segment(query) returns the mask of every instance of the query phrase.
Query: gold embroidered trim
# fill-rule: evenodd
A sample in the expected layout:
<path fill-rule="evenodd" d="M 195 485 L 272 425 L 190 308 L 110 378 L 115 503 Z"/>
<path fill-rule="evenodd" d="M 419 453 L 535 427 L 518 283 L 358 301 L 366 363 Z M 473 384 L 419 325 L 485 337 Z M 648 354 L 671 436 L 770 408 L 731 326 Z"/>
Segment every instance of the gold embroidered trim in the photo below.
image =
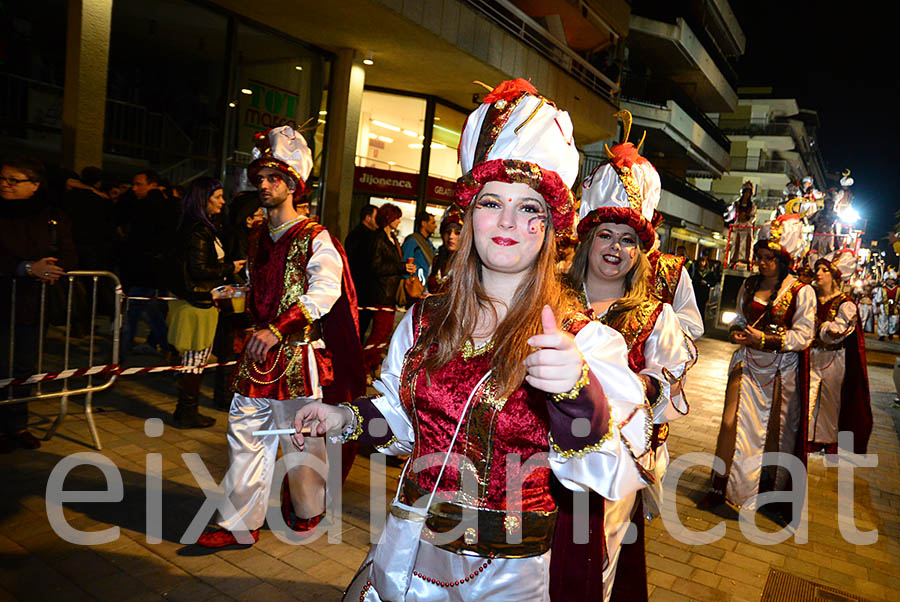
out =
<path fill-rule="evenodd" d="M 470 340 L 466 340 L 460 352 L 462 359 L 467 360 L 480 356 L 493 350 L 494 346 L 494 342 L 492 338 L 486 343 L 476 348 Z"/>
<path fill-rule="evenodd" d="M 287 254 L 285 265 L 284 292 L 280 301 L 277 314 L 281 314 L 292 305 L 297 304 L 305 309 L 299 299 L 305 294 L 307 286 L 307 276 L 306 272 L 308 251 L 312 238 L 313 229 L 304 224 L 300 231 L 291 242 L 291 246 Z M 309 226 L 316 225 L 313 221 Z"/>
<path fill-rule="evenodd" d="M 298 216 L 298 217 L 288 221 L 274 228 L 270 225 L 268 225 L 268 229 L 270 233 L 273 237 L 278 234 L 288 229 L 303 219 L 306 219 L 302 216 Z"/>
<path fill-rule="evenodd" d="M 642 213 L 642 196 L 640 187 L 631 169 L 626 166 L 620 168 L 613 163 L 611 164 L 619 177 L 627 195 L 631 209 L 640 214 Z"/>
<path fill-rule="evenodd" d="M 581 322 L 590 322 L 591 320 L 585 313 L 578 311 L 573 311 L 564 318 L 561 325 L 561 329 L 566 332 L 569 332 L 574 324 Z"/>
<path fill-rule="evenodd" d="M 554 394 L 551 398 L 553 401 L 558 403 L 567 400 L 572 400 L 576 398 L 584 387 L 588 385 L 589 381 L 589 368 L 586 362 L 582 361 L 581 377 L 576 382 L 571 390 L 567 392 Z"/>
<path fill-rule="evenodd" d="M 399 443 L 398 439 L 392 435 L 390 439 L 384 444 L 380 445 L 376 445 L 375 447 L 380 450 L 389 448 L 393 445 Z"/>
<path fill-rule="evenodd" d="M 308 309 L 302 302 L 297 302 L 300 309 L 307 321 L 307 323 L 303 329 L 304 336 L 304 340 L 309 341 L 309 333 L 315 321 Z"/>
<path fill-rule="evenodd" d="M 575 450 L 565 450 L 559 447 L 554 440 L 552 435 L 548 435 L 549 443 L 551 450 L 565 459 L 570 459 L 574 458 L 578 459 L 582 458 L 588 454 L 600 451 L 604 443 L 611 438 L 615 424 L 613 419 L 609 420 L 607 433 L 602 436 L 600 440 L 581 449 Z"/>

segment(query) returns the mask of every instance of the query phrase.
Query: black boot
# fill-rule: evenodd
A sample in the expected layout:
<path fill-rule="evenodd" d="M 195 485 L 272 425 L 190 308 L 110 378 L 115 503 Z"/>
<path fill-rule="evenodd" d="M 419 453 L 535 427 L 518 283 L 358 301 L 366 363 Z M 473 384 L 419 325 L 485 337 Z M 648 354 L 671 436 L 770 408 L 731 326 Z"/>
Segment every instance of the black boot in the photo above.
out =
<path fill-rule="evenodd" d="M 232 398 L 232 394 L 229 388 L 229 383 L 231 375 L 231 367 L 219 366 L 215 368 L 214 377 L 214 388 L 213 405 L 216 409 L 223 410 L 227 410 L 230 406 Z"/>
<path fill-rule="evenodd" d="M 212 426 L 215 422 L 214 418 L 202 415 L 198 413 L 199 399 L 199 392 L 203 374 L 183 373 L 179 377 L 176 385 L 178 394 L 177 406 L 173 414 L 173 426 L 180 429 L 201 428 Z"/>

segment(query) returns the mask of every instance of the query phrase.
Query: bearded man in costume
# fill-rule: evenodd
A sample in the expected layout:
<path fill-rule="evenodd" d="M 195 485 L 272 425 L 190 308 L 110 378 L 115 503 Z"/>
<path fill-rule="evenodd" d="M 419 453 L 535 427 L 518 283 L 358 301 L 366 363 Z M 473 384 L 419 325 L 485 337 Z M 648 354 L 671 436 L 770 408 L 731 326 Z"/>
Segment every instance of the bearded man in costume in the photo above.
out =
<path fill-rule="evenodd" d="M 296 211 L 295 206 L 302 197 L 314 161 L 304 137 L 286 125 L 258 136 L 247 176 L 258 188 L 268 219 L 250 233 L 248 256 L 251 290 L 246 304 L 254 326 L 235 370 L 232 385 L 235 392 L 230 409 L 228 435 L 230 467 L 224 482 L 225 493 L 234 507 L 232 514 L 219 516 L 219 529 L 202 534 L 197 545 L 213 549 L 256 543 L 266 514 L 279 442 L 286 456 L 287 472 L 282 500 L 282 514 L 288 526 L 298 532 L 316 527 L 325 510 L 325 477 L 307 464 L 285 435 L 256 435 L 252 432 L 290 427 L 296 410 L 313 401 L 346 402 L 362 394 L 365 388 L 355 295 L 344 250 L 323 226 Z M 303 451 L 327 466 L 324 439 L 315 439 Z M 344 475 L 352 461 L 352 453 L 344 454 Z"/>

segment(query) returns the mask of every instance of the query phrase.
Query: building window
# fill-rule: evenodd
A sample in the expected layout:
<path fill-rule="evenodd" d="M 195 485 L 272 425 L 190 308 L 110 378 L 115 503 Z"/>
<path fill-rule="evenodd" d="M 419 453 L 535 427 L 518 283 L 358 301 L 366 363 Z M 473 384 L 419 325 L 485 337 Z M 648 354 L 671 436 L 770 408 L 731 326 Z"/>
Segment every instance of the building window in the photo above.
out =
<path fill-rule="evenodd" d="M 424 126 L 426 110 L 426 100 L 419 98 L 366 90 L 363 94 L 357 143 L 356 166 L 409 173 L 419 173 L 424 137 Z M 411 197 L 416 197 L 416 189 L 409 192 Z"/>

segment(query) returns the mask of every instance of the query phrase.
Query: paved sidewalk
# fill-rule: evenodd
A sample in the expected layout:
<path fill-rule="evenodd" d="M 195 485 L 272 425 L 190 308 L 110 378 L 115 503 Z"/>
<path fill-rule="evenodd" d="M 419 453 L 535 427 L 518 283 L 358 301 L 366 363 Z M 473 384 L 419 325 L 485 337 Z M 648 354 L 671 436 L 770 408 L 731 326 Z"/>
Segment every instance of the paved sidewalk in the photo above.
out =
<path fill-rule="evenodd" d="M 204 556 L 182 556 L 179 540 L 205 499 L 181 454 L 198 453 L 218 483 L 226 470 L 225 413 L 204 409 L 218 419 L 215 428 L 185 432 L 166 427 L 161 437 L 148 437 L 144 431 L 146 418 L 167 418 L 174 406 L 174 381 L 170 375 L 128 376 L 95 399 L 97 421 L 104 447 L 101 453 L 119 468 L 125 490 L 121 501 L 98 503 L 65 503 L 63 513 L 72 527 L 86 532 L 118 527 L 120 537 L 98 546 L 78 546 L 61 539 L 49 524 L 45 493 L 51 470 L 67 455 L 94 451 L 78 404 L 55 438 L 33 453 L 21 450 L 0 457 L 0 474 L 3 484 L 0 517 L 0 600 L 188 600 L 195 602 L 210 600 L 337 600 L 369 549 L 369 458 L 358 457 L 344 490 L 342 543 L 328 543 L 324 538 L 300 547 L 282 542 L 266 529 L 253 548 Z M 713 544 L 692 546 L 681 543 L 666 531 L 659 518 L 647 528 L 647 565 L 652 600 L 759 600 L 770 566 L 876 600 L 897 599 L 900 583 L 896 568 L 900 563 L 900 484 L 897 479 L 900 411 L 888 409 L 894 395 L 890 369 L 870 366 L 875 427 L 869 451 L 879 455 L 879 467 L 856 470 L 856 525 L 860 530 L 878 529 L 877 544 L 853 547 L 841 538 L 837 517 L 837 468 L 825 467 L 821 456 L 810 459 L 808 543 L 799 544 L 792 539 L 773 546 L 755 546 L 742 535 L 735 512 L 727 511 L 720 516 L 693 506 L 706 489 L 708 469 L 695 466 L 685 472 L 678 488 L 677 504 L 680 520 L 691 530 L 707 529 L 724 520 L 726 536 Z M 714 452 L 731 345 L 705 338 L 699 344 L 702 358 L 689 377 L 687 390 L 692 409 L 689 416 L 672 425 L 669 448 L 674 459 L 688 452 Z M 163 481 L 163 526 L 160 544 L 146 541 L 147 454 L 161 454 Z M 107 485 L 97 468 L 82 467 L 71 470 L 65 482 L 66 490 L 105 490 Z M 31 404 L 33 430 L 40 434 L 48 428 L 58 404 L 43 402 Z M 388 465 L 388 488 L 395 486 L 399 468 Z M 759 528 L 773 532 L 780 527 L 760 516 Z"/>

